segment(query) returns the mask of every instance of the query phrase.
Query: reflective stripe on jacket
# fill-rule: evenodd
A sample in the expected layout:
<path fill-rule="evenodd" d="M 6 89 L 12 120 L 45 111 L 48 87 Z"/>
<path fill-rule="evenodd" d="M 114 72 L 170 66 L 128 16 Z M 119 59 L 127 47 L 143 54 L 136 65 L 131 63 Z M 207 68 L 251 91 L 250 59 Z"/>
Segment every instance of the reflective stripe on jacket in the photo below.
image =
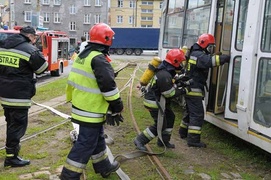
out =
<path fill-rule="evenodd" d="M 204 96 L 204 87 L 207 87 L 206 81 L 207 81 L 209 70 L 209 68 L 215 67 L 220 65 L 221 64 L 219 55 L 212 55 L 207 53 L 196 43 L 191 47 L 191 51 L 189 59 L 187 65 L 187 74 L 190 79 L 192 79 L 193 83 L 190 87 L 191 87 L 191 91 L 186 94 L 189 96 Z"/>
<path fill-rule="evenodd" d="M 40 52 L 36 47 L 29 43 L 29 39 L 23 35 L 19 34 L 13 34 L 1 42 L 0 55 L 0 100 L 2 105 L 5 106 L 17 108 L 17 107 L 24 108 L 29 108 L 31 105 L 31 98 L 35 95 L 36 91 L 35 85 L 36 81 L 33 75 L 35 73 L 39 74 L 43 72 L 47 69 L 48 65 L 47 61 L 45 60 L 43 56 Z"/>
<path fill-rule="evenodd" d="M 164 69 L 162 69 L 157 72 L 151 81 L 148 90 L 149 91 L 145 94 L 143 103 L 146 108 L 158 109 L 159 108 L 156 101 L 159 101 L 161 95 L 165 97 L 166 99 L 166 104 L 167 106 L 170 102 L 170 100 L 169 99 L 175 96 L 176 90 L 173 83 L 172 78 L 172 77 L 169 72 L 168 72 Z"/>
<path fill-rule="evenodd" d="M 91 63 L 94 57 L 103 54 L 97 51 L 93 51 L 85 58 L 79 59 L 81 58 L 77 57 L 73 64 L 73 66 L 69 75 L 66 91 L 67 100 L 72 102 L 73 107 L 72 110 L 72 116 L 75 120 L 87 123 L 100 123 L 104 121 L 104 116 L 107 111 L 109 104 L 106 100 L 111 99 L 120 98 L 119 92 L 117 88 L 111 92 L 102 93 L 98 86 L 97 81 L 92 68 Z"/>

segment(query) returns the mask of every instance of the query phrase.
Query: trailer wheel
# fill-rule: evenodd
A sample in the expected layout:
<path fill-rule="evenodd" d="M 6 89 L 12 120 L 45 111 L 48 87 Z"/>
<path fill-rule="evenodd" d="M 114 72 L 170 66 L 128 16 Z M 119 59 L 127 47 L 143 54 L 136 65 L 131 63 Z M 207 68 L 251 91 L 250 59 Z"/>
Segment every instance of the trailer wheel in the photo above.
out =
<path fill-rule="evenodd" d="M 142 49 L 135 49 L 134 52 L 136 56 L 140 56 L 142 53 Z"/>
<path fill-rule="evenodd" d="M 133 51 L 133 50 L 129 48 L 125 50 L 126 55 L 132 55 Z"/>
<path fill-rule="evenodd" d="M 109 52 L 110 54 L 114 54 L 114 52 L 115 54 L 114 49 L 110 49 Z"/>
<path fill-rule="evenodd" d="M 119 55 L 120 55 L 124 54 L 124 50 L 120 48 L 121 49 L 116 49 L 116 54 Z"/>

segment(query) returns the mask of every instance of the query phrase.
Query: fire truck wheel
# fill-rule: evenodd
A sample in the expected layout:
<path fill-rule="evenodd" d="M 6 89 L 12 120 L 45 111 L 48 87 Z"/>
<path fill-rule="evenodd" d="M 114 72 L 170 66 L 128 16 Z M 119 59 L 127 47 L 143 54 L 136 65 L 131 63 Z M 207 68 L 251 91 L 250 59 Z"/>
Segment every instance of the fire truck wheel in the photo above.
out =
<path fill-rule="evenodd" d="M 59 69 L 58 69 L 54 71 L 49 72 L 51 73 L 51 76 L 60 76 L 63 72 L 63 65 L 61 62 Z"/>

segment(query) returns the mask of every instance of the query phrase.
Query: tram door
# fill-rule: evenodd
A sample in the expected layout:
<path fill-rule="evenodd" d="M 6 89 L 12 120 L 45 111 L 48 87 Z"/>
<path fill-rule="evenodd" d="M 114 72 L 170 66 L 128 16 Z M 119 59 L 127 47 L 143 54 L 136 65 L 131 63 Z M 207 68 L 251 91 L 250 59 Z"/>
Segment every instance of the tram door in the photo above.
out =
<path fill-rule="evenodd" d="M 229 55 L 231 46 L 231 38 L 233 22 L 234 0 L 219 0 L 217 5 L 218 9 L 216 19 L 215 35 L 216 43 L 215 53 L 221 53 Z M 208 105 L 207 107 L 209 111 L 213 111 L 215 115 L 216 114 L 223 113 L 225 108 L 227 85 L 228 69 L 229 67 L 227 63 L 222 66 L 216 67 L 212 69 L 211 74 L 211 80 L 210 78 Z"/>

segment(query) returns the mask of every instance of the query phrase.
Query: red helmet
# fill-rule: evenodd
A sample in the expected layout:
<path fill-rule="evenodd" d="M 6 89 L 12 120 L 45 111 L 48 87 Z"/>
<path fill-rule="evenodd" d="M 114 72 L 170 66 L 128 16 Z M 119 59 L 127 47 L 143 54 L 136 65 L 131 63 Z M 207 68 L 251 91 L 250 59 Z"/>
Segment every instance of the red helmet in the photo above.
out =
<path fill-rule="evenodd" d="M 208 45 L 214 45 L 215 43 L 215 39 L 213 35 L 209 34 L 202 34 L 198 39 L 197 44 L 204 49 L 208 47 Z"/>
<path fill-rule="evenodd" d="M 113 37 L 115 33 L 114 32 L 107 24 L 103 23 L 100 23 L 95 25 L 89 30 L 90 42 L 104 45 L 109 46 L 113 45 L 112 44 Z"/>
<path fill-rule="evenodd" d="M 180 49 L 172 49 L 170 50 L 169 50 L 166 56 L 165 61 L 177 68 L 179 67 L 182 62 L 186 60 L 185 55 L 185 53 Z"/>

